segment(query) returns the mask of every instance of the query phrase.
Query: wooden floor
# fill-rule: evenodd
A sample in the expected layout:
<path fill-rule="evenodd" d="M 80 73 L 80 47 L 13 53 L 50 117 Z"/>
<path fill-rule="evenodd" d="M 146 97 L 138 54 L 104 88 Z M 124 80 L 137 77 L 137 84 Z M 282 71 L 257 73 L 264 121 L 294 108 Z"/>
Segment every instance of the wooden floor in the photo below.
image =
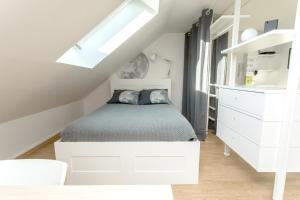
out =
<path fill-rule="evenodd" d="M 172 187 L 175 199 L 176 200 L 263 200 L 272 199 L 272 192 L 274 180 L 274 173 L 258 173 L 238 156 L 234 153 L 229 157 L 223 157 L 223 143 L 214 135 L 210 133 L 207 141 L 201 144 L 200 172 L 199 183 L 198 185 L 176 185 Z M 300 200 L 300 173 L 289 173 L 288 177 L 285 195 L 285 200 Z M 54 159 L 54 148 L 53 144 L 48 144 L 26 156 L 26 158 L 33 158 Z"/>

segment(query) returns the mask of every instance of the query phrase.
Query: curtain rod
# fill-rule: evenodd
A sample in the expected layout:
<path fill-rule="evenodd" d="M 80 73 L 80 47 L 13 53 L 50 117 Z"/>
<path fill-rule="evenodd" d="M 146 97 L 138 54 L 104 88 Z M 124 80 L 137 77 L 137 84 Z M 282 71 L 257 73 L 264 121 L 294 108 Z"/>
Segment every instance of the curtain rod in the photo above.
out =
<path fill-rule="evenodd" d="M 210 8 L 209 7 L 205 13 L 207 15 L 211 14 L 210 13 L 213 9 Z M 199 26 L 199 21 L 193 24 L 197 25 L 195 26 Z M 192 34 L 189 32 L 186 33 L 190 36 Z"/>

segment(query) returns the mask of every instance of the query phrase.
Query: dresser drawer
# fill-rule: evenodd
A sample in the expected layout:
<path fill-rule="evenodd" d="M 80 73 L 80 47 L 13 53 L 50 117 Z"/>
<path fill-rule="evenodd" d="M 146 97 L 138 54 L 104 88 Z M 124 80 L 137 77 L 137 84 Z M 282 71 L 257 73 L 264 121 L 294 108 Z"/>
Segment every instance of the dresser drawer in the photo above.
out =
<path fill-rule="evenodd" d="M 299 95 L 298 93 L 296 102 L 297 106 L 296 104 L 295 116 L 295 120 L 298 122 L 300 122 L 300 93 Z"/>
<path fill-rule="evenodd" d="M 300 170 L 300 161 L 299 157 L 300 153 L 300 147 L 290 147 L 289 151 L 288 164 L 288 172 L 299 172 Z"/>
<path fill-rule="evenodd" d="M 264 93 L 260 93 L 244 91 L 228 89 L 220 89 L 219 92 L 219 101 L 223 104 L 237 108 L 242 110 L 262 117 L 263 115 L 264 109 L 265 95 Z"/>
<path fill-rule="evenodd" d="M 290 146 L 292 147 L 296 147 L 300 148 L 300 123 L 299 121 L 295 121 L 297 122 L 294 122 L 293 127 L 293 131 L 291 137 L 291 142 Z M 299 161 L 300 163 L 300 158 Z"/>
<path fill-rule="evenodd" d="M 244 112 L 248 113 L 266 121 L 282 121 L 282 112 L 284 105 L 284 100 L 285 94 L 278 94 L 274 93 L 274 94 L 259 92 L 255 92 L 243 90 L 232 89 L 224 88 L 219 88 L 219 101 L 220 103 L 237 109 Z"/>
<path fill-rule="evenodd" d="M 221 122 L 239 134 L 253 142 L 258 145 L 264 146 L 275 147 L 279 144 L 281 122 L 266 122 L 260 119 L 254 117 L 219 104 L 218 111 L 218 122 Z"/>
<path fill-rule="evenodd" d="M 229 128 L 221 122 L 217 122 L 217 136 L 240 156 L 255 169 L 259 172 L 275 172 L 276 162 L 277 148 L 273 147 L 269 148 L 266 148 L 259 146 L 245 138 L 240 135 Z"/>

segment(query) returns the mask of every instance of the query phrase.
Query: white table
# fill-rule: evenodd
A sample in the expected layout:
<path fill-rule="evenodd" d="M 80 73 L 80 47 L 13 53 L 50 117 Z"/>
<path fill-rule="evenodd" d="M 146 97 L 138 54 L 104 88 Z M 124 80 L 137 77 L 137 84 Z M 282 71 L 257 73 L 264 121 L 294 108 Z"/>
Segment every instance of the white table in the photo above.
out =
<path fill-rule="evenodd" d="M 102 185 L 100 186 L 58 186 L 36 187 L 0 187 L 0 199 L 11 200 L 41 200 L 39 199 L 48 200 L 111 200 L 173 200 L 172 190 L 170 185 Z"/>

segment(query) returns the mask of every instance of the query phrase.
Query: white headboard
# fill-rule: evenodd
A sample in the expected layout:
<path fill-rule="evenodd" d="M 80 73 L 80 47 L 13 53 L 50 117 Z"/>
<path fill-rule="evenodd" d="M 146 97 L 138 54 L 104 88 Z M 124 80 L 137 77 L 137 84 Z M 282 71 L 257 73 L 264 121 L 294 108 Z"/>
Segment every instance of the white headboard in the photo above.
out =
<path fill-rule="evenodd" d="M 114 90 L 121 89 L 139 90 L 148 89 L 168 89 L 168 95 L 170 100 L 171 98 L 171 79 L 111 79 L 110 81 L 111 95 L 112 95 Z"/>

